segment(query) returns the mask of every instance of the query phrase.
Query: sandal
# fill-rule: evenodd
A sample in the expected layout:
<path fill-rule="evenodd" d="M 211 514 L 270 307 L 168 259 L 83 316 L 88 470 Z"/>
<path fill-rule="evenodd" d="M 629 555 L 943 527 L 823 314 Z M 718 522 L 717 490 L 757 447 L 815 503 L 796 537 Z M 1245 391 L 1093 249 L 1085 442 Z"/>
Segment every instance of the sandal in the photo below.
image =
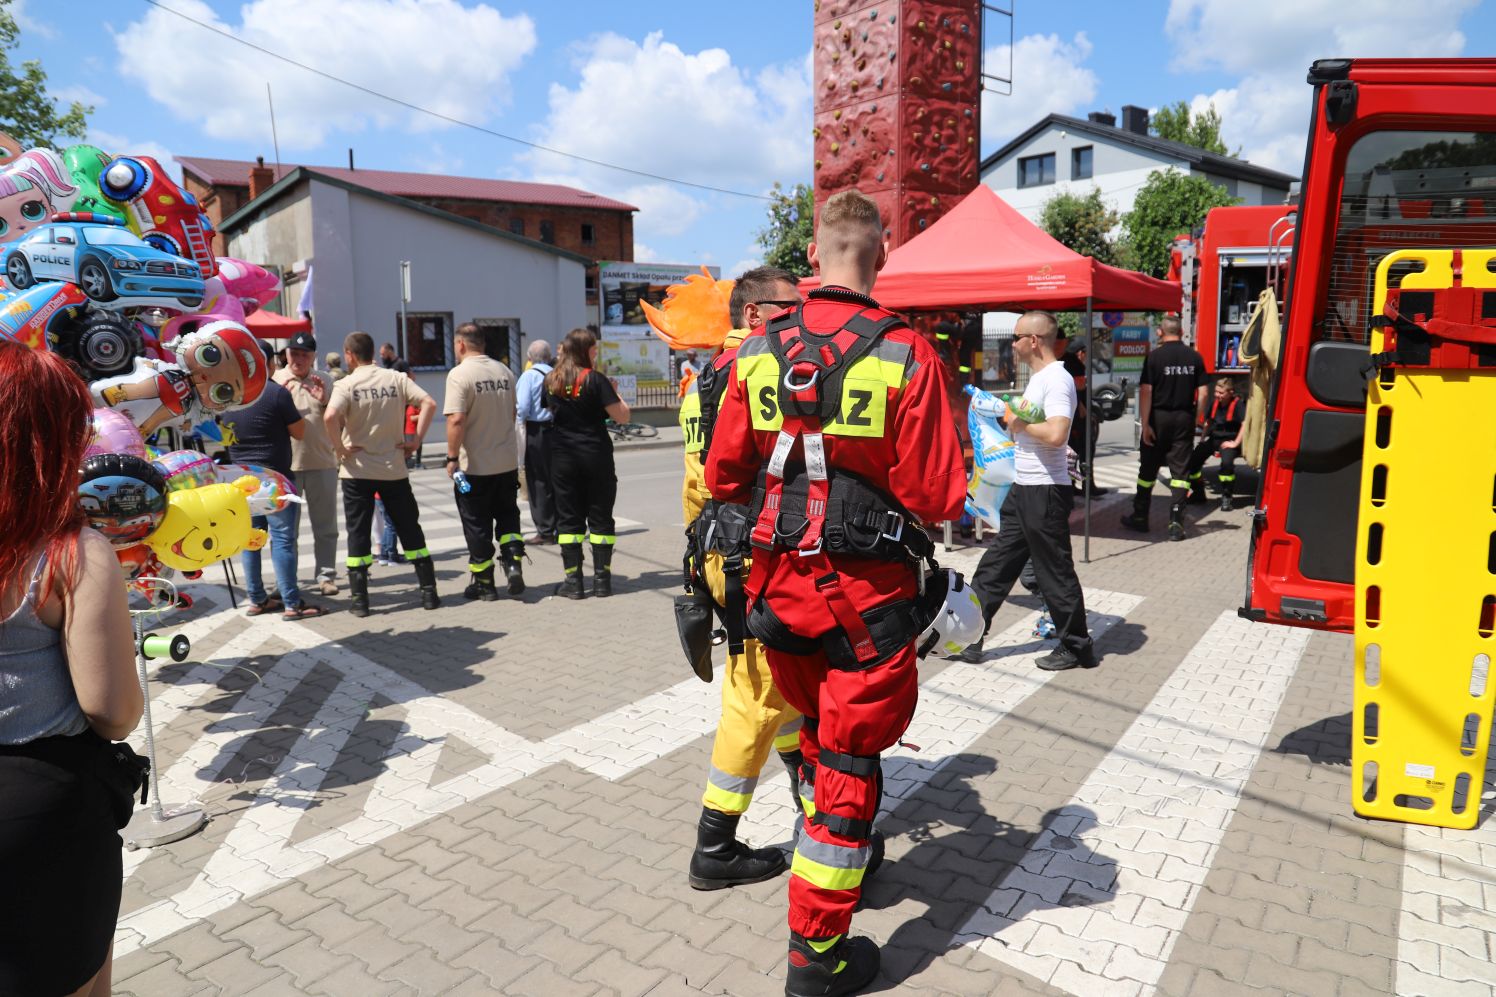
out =
<path fill-rule="evenodd" d="M 326 610 L 322 607 L 312 604 L 304 603 L 296 607 L 286 609 L 283 614 L 282 619 L 294 621 L 319 617 L 325 614 Z"/>
<path fill-rule="evenodd" d="M 279 596 L 269 596 L 264 602 L 251 604 L 247 610 L 246 615 L 252 617 L 279 611 L 284 609 L 284 604 Z"/>

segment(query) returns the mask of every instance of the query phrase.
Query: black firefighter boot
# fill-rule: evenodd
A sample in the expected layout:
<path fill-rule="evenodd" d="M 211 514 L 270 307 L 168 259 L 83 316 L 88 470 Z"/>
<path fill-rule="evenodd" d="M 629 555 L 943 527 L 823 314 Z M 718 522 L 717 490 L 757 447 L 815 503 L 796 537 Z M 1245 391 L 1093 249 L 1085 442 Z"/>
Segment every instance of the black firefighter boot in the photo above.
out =
<path fill-rule="evenodd" d="M 350 612 L 354 617 L 365 618 L 370 614 L 368 585 L 369 569 L 367 565 L 348 567 L 348 579 L 351 598 Z"/>
<path fill-rule="evenodd" d="M 411 562 L 416 572 L 420 589 L 422 607 L 426 610 L 434 610 L 442 605 L 437 591 L 434 564 L 432 557 L 428 554 Z"/>
<path fill-rule="evenodd" d="M 494 565 L 491 560 L 486 567 L 471 572 L 471 582 L 463 591 L 464 598 L 485 601 L 496 601 L 499 597 L 494 580 L 495 572 Z"/>
<path fill-rule="evenodd" d="M 586 597 L 582 576 L 583 555 L 581 542 L 561 543 L 560 547 L 564 571 L 564 579 L 558 589 L 558 594 L 569 599 L 578 600 Z"/>
<path fill-rule="evenodd" d="M 877 975 L 881 964 L 878 945 L 869 938 L 840 936 L 832 939 L 815 940 L 790 932 L 785 994 L 789 997 L 836 997 L 861 992 Z"/>
<path fill-rule="evenodd" d="M 736 833 L 741 815 L 723 813 L 704 806 L 698 825 L 696 847 L 691 857 L 689 868 L 689 883 L 693 889 L 707 891 L 761 882 L 777 877 L 786 867 L 784 853 L 775 847 L 755 849 L 736 839 Z"/>
<path fill-rule="evenodd" d="M 1145 491 L 1140 487 L 1134 496 L 1132 513 L 1123 517 L 1121 521 L 1122 526 L 1132 531 L 1145 533 L 1149 531 L 1149 510 L 1151 503 L 1151 488 Z"/>
<path fill-rule="evenodd" d="M 1186 537 L 1186 531 L 1184 522 L 1185 510 L 1185 501 L 1176 501 L 1171 504 L 1168 532 L 1171 541 L 1183 541 Z"/>
<path fill-rule="evenodd" d="M 512 596 L 519 596 L 524 592 L 526 587 L 522 572 L 522 563 L 525 556 L 525 546 L 522 540 L 505 542 L 501 547 L 501 560 L 508 583 L 508 593 Z"/>
<path fill-rule="evenodd" d="M 593 595 L 599 598 L 612 596 L 611 575 L 611 563 L 615 545 L 594 543 L 591 545 L 594 571 L 594 586 Z"/>

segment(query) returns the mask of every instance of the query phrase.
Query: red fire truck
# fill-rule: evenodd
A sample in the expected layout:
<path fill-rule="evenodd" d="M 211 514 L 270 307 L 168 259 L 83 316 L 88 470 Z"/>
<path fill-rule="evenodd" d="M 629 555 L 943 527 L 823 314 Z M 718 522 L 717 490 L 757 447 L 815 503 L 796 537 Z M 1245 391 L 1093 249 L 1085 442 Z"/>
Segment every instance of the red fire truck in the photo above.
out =
<path fill-rule="evenodd" d="M 1428 247 L 1463 249 L 1496 246 L 1496 59 L 1432 60 L 1323 60 L 1312 66 L 1313 114 L 1289 268 L 1281 350 L 1267 404 L 1266 445 L 1252 532 L 1251 565 L 1243 615 L 1254 620 L 1348 632 L 1355 624 L 1355 568 L 1367 387 L 1373 288 L 1377 263 L 1394 250 Z M 1449 425 L 1446 442 L 1489 420 L 1490 412 L 1469 412 L 1469 425 Z"/>
<path fill-rule="evenodd" d="M 1291 256 L 1296 206 L 1282 205 L 1221 207 L 1209 211 L 1199 238 L 1180 237 L 1173 246 L 1169 278 L 1179 280 L 1185 290 L 1180 319 L 1211 373 L 1244 374 L 1247 368 L 1240 358 L 1240 340 L 1249 316 L 1261 292 L 1270 284 L 1281 291 L 1285 269 Z"/>

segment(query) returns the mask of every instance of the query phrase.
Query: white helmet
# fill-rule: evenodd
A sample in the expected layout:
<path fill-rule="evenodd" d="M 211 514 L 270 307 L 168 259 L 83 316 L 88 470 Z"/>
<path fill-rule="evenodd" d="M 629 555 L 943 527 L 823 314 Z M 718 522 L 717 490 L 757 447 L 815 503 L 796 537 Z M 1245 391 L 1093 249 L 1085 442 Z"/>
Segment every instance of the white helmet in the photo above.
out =
<path fill-rule="evenodd" d="M 925 591 L 920 604 L 932 617 L 916 642 L 920 658 L 930 653 L 945 657 L 954 657 L 982 636 L 986 623 L 981 603 L 974 590 L 966 584 L 961 574 L 953 570 L 946 569 L 927 574 Z"/>

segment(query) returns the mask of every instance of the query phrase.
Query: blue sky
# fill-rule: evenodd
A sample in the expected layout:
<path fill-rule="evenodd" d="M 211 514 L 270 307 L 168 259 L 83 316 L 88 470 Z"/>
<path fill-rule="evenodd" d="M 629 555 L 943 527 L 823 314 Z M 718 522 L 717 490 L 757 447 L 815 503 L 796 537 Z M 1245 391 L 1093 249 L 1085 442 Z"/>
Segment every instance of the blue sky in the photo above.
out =
<path fill-rule="evenodd" d="M 761 0 L 748 4 L 502 0 L 159 0 L 164 4 L 328 72 L 490 128 L 601 160 L 753 194 L 810 177 L 810 0 Z M 266 57 L 137 0 L 19 0 L 25 57 L 42 58 L 55 93 L 95 103 L 94 138 L 109 151 L 273 159 L 264 84 L 273 84 L 283 161 L 343 165 L 352 146 L 359 166 L 568 182 L 639 204 L 635 233 L 641 256 L 663 262 L 710 262 L 731 272 L 753 263 L 765 206 L 758 200 L 704 192 L 553 157 L 407 111 Z M 1303 72 L 1316 57 L 1343 55 L 1488 55 L 1496 32 L 1496 1 L 1424 0 L 1412 19 L 1403 0 L 1140 0 L 1132 3 L 1016 0 L 1013 95 L 983 98 L 983 147 L 987 152 L 1048 112 L 1074 113 L 1187 100 L 1223 111 L 1228 142 L 1253 161 L 1297 174 L 1309 96 Z M 1007 24 L 994 18 L 987 31 L 988 69 L 1004 73 L 1010 59 Z"/>

